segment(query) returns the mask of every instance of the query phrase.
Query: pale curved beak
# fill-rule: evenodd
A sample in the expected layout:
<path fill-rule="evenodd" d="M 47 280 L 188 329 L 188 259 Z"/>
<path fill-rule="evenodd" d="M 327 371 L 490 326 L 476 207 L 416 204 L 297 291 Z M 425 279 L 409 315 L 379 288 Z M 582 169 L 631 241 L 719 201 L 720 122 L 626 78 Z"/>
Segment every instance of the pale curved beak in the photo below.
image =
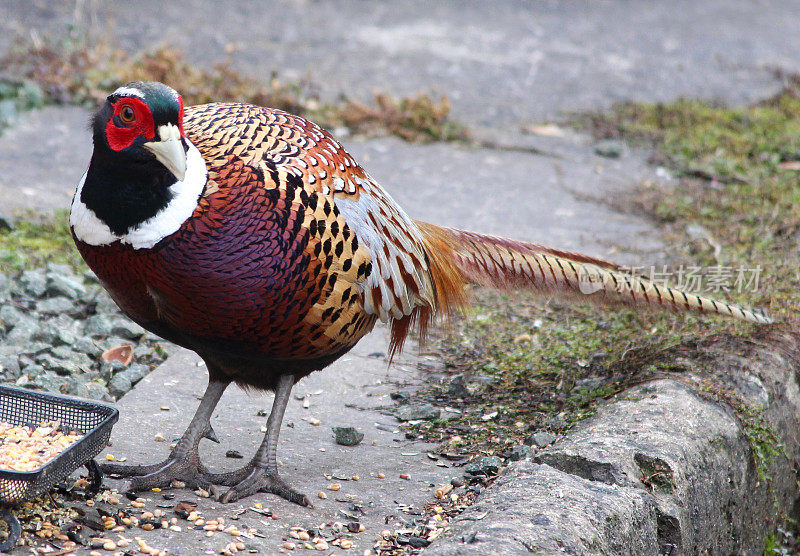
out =
<path fill-rule="evenodd" d="M 186 171 L 186 153 L 180 131 L 178 127 L 172 124 L 167 124 L 159 127 L 158 133 L 161 140 L 144 143 L 144 147 L 153 153 L 158 161 L 162 163 L 179 181 L 183 181 Z"/>

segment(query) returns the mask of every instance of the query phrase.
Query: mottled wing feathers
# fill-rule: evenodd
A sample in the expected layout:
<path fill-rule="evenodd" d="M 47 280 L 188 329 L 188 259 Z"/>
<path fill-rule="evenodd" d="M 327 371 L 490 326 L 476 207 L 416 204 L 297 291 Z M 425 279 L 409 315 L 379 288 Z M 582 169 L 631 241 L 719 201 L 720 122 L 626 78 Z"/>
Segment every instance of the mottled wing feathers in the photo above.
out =
<path fill-rule="evenodd" d="M 658 306 L 677 311 L 692 311 L 722 314 L 758 323 L 771 323 L 769 318 L 757 312 L 657 284 L 647 279 L 627 272 L 616 264 L 579 254 L 556 250 L 539 245 L 417 222 L 428 244 L 448 256 L 438 259 L 436 272 L 457 283 L 458 275 L 466 282 L 500 289 L 530 289 L 549 294 L 578 297 L 592 303 Z M 437 295 L 442 298 L 453 293 L 443 293 L 437 280 Z M 463 303 L 463 299 L 456 297 L 451 304 L 457 306 Z"/>
<path fill-rule="evenodd" d="M 198 214 L 206 212 L 210 215 L 220 212 L 222 204 L 230 202 L 233 190 L 238 195 L 253 196 L 253 187 L 280 191 L 287 199 L 291 220 L 298 228 L 288 230 L 285 242 L 301 242 L 309 261 L 299 264 L 289 279 L 301 282 L 318 296 L 309 307 L 303 299 L 293 299 L 302 323 L 325 330 L 321 337 L 313 339 L 314 349 L 321 349 L 326 341 L 331 341 L 330 349 L 354 344 L 372 325 L 376 317 L 383 320 L 408 321 L 417 308 L 433 306 L 434 296 L 421 236 L 413 222 L 328 133 L 312 123 L 281 111 L 247 105 L 220 103 L 187 108 L 185 118 L 186 137 L 202 152 L 209 168 L 209 180 Z M 213 211 L 203 207 L 203 203 L 215 205 Z M 209 222 L 197 225 L 215 226 Z"/>

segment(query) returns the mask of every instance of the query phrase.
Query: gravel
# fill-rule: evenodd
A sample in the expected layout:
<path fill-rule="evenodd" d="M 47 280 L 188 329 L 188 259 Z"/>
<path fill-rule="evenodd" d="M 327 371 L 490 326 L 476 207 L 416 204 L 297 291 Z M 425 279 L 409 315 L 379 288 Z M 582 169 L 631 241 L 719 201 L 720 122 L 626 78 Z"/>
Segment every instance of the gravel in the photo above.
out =
<path fill-rule="evenodd" d="M 79 274 L 66 265 L 50 264 L 45 268 L 25 271 L 17 275 L 0 275 L 0 383 L 106 401 L 119 399 L 166 357 L 170 344 L 147 332 L 122 314 L 90 271 Z M 134 358 L 128 366 L 116 360 L 105 362 L 101 356 L 105 350 L 127 343 L 134 347 Z"/>

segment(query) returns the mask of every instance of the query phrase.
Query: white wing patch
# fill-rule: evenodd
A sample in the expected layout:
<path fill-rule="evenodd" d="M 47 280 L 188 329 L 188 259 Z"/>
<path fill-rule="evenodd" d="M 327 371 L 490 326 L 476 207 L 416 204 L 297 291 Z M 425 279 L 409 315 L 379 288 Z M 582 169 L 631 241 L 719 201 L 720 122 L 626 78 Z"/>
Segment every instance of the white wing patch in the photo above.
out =
<path fill-rule="evenodd" d="M 367 247 L 372 261 L 372 273 L 361 286 L 364 297 L 364 310 L 370 314 L 377 314 L 382 321 L 387 321 L 391 318 L 400 319 L 410 314 L 416 306 L 434 306 L 433 291 L 428 272 L 421 235 L 415 224 L 384 190 L 369 177 L 363 178 L 351 175 L 348 181 L 358 187 L 357 195 L 335 195 L 334 200 L 339 211 L 358 238 L 359 242 Z"/>
<path fill-rule="evenodd" d="M 184 180 L 177 182 L 169 187 L 174 196 L 167 206 L 152 217 L 121 236 L 114 234 L 107 224 L 98 218 L 96 214 L 80 200 L 82 190 L 86 177 L 85 173 L 76 190 L 71 207 L 70 224 L 77 238 L 86 243 L 94 246 L 105 245 L 118 241 L 129 244 L 135 249 L 150 248 L 166 237 L 176 232 L 194 211 L 207 180 L 207 168 L 200 152 L 187 140 L 189 147 L 187 154 L 187 168 Z"/>

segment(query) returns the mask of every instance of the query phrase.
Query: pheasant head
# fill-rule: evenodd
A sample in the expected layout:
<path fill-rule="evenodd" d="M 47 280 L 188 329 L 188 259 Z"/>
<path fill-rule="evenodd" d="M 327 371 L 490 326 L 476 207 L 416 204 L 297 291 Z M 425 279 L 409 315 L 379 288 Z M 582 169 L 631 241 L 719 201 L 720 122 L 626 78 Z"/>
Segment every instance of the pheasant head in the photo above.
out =
<path fill-rule="evenodd" d="M 133 82 L 119 88 L 109 95 L 92 120 L 94 150 L 88 171 L 79 187 L 73 202 L 74 220 L 83 220 L 72 224 L 78 238 L 92 244 L 102 244 L 117 240 L 134 244 L 133 236 L 142 240 L 141 227 L 148 228 L 143 246 L 149 247 L 162 238 L 167 229 L 160 225 L 153 231 L 152 220 L 159 215 L 179 224 L 190 215 L 206 182 L 205 164 L 199 153 L 186 138 L 183 128 L 183 100 L 175 90 L 158 82 Z"/>

